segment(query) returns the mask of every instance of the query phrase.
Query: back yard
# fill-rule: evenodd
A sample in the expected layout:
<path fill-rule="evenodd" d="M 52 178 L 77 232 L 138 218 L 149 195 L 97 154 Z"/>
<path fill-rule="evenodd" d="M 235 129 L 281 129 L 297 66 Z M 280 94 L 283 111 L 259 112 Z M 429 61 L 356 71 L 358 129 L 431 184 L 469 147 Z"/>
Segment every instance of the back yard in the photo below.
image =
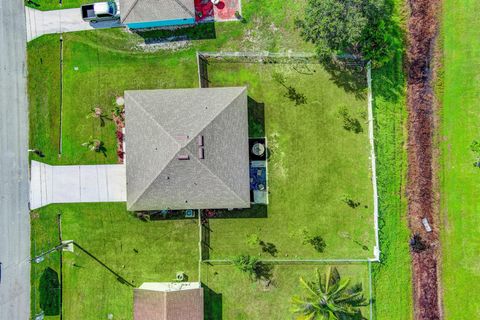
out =
<path fill-rule="evenodd" d="M 374 242 L 372 189 L 368 139 L 366 90 L 364 80 L 334 77 L 316 62 L 265 64 L 209 61 L 210 86 L 248 85 L 251 136 L 267 136 L 269 151 L 269 205 L 243 212 L 225 213 L 239 218 L 210 219 L 208 259 L 229 259 L 235 254 L 248 253 L 266 259 L 297 259 L 372 258 Z M 117 163 L 115 125 L 107 119 L 105 126 L 87 116 L 95 106 L 110 114 L 115 97 L 127 89 L 184 88 L 199 87 L 195 51 L 231 51 L 312 52 L 312 47 L 304 42 L 293 28 L 294 12 L 302 13 L 303 2 L 272 1 L 268 7 L 257 1 L 243 1 L 246 22 L 204 25 L 181 31 L 130 34 L 118 29 L 64 34 L 63 94 L 60 93 L 59 36 L 45 36 L 28 43 L 30 118 L 30 147 L 42 150 L 46 158 L 31 157 L 50 164 L 80 164 Z M 33 213 L 32 224 L 36 254 L 56 241 L 55 222 L 57 212 L 62 211 L 63 238 L 74 240 L 137 287 L 144 281 L 170 281 L 177 271 L 184 271 L 195 281 L 198 259 L 198 228 L 191 220 L 142 222 L 127 213 L 123 204 L 51 205 Z M 210 266 L 205 264 L 202 280 L 213 293 L 222 295 L 223 319 L 262 319 L 264 314 L 275 313 L 280 318 L 289 318 L 289 298 L 298 291 L 298 275 L 312 276 L 315 266 L 276 266 L 272 273 L 277 284 L 265 292 L 262 284 L 245 279 L 243 274 L 230 274 L 230 266 Z M 63 309 L 66 318 L 99 319 L 111 312 L 118 319 L 131 319 L 132 290 L 81 251 L 65 253 Z M 402 207 L 397 192 L 401 187 L 403 158 L 400 144 L 392 148 L 390 140 L 380 139 L 379 160 L 386 171 L 380 182 L 385 197 L 382 226 L 399 228 L 401 236 L 389 238 L 383 254 L 387 257 L 408 255 L 404 242 Z M 380 313 L 387 319 L 393 304 L 407 318 L 409 314 L 409 269 L 399 274 L 397 261 L 391 258 L 386 265 L 379 265 L 376 271 L 381 302 Z M 401 137 L 402 105 L 383 85 L 391 82 L 402 86 L 401 71 L 394 66 L 380 75 L 376 114 L 383 124 L 378 129 Z M 354 282 L 362 282 L 367 291 L 366 265 L 341 267 L 341 271 Z M 90 151 L 81 145 L 92 138 L 103 140 L 106 150 L 105 155 Z M 405 284 L 402 291 L 389 290 L 391 279 L 396 277 Z M 323 252 L 319 252 L 307 239 L 322 237 Z M 277 308 L 267 301 L 283 301 L 283 308 Z M 180 41 L 170 42 L 164 39 L 173 35 Z M 47 265 L 58 265 L 53 255 Z M 240 284 L 234 294 L 232 284 Z M 45 264 L 36 269 L 40 275 Z M 60 97 L 64 105 L 60 111 Z"/>
<path fill-rule="evenodd" d="M 210 259 L 224 259 L 244 251 L 269 258 L 292 259 L 364 259 L 373 257 L 374 238 L 372 189 L 369 156 L 365 75 L 357 80 L 360 88 L 356 95 L 335 84 L 320 64 L 292 59 L 285 63 L 265 64 L 239 61 L 235 59 L 228 62 L 212 59 L 208 61 L 208 74 L 211 87 L 247 85 L 250 99 L 250 136 L 266 136 L 270 155 L 268 165 L 269 203 L 264 212 L 256 212 L 257 218 L 243 219 L 241 210 L 234 219 L 210 219 Z M 324 250 L 317 251 L 308 243 L 302 244 L 307 236 L 321 236 L 325 242 Z M 262 252 L 260 245 L 251 242 L 255 237 L 274 246 L 275 252 Z"/>

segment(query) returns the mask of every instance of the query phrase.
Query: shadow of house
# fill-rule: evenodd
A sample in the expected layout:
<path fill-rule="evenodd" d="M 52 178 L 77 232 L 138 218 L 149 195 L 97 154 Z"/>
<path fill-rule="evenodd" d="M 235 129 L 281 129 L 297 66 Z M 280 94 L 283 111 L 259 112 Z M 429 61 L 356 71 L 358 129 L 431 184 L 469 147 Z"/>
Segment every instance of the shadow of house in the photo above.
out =
<path fill-rule="evenodd" d="M 222 294 L 216 292 L 211 289 L 206 285 L 203 282 L 202 285 L 204 292 L 204 320 L 223 320 L 222 312 L 223 308 L 222 301 Z"/>
<path fill-rule="evenodd" d="M 265 104 L 261 102 L 258 102 L 250 96 L 248 96 L 247 104 L 248 106 L 248 119 L 249 133 L 249 137 L 265 137 Z"/>
<path fill-rule="evenodd" d="M 215 25 L 212 21 L 212 23 L 203 23 L 181 28 L 171 29 L 163 29 L 141 30 L 137 31 L 133 30 L 134 33 L 138 35 L 144 39 L 145 44 L 149 45 L 162 44 L 171 42 L 182 41 L 190 41 L 210 39 L 216 39 L 216 34 Z"/>

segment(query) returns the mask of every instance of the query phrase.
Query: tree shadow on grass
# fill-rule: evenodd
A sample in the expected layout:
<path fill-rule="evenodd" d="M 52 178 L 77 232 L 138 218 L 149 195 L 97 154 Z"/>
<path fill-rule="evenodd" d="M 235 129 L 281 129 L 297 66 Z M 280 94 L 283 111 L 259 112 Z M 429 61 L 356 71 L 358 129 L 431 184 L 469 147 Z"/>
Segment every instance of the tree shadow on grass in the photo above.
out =
<path fill-rule="evenodd" d="M 340 59 L 324 60 L 320 61 L 324 68 L 329 74 L 332 81 L 339 87 L 343 88 L 346 92 L 354 94 L 357 99 L 365 99 L 365 91 L 367 87 L 366 69 L 364 64 L 357 61 L 357 60 L 346 58 L 338 58 Z"/>
<path fill-rule="evenodd" d="M 204 312 L 205 320 L 223 320 L 222 313 L 223 308 L 222 301 L 222 295 L 216 292 L 211 289 L 206 285 L 203 282 L 202 285 L 204 292 Z"/>
<path fill-rule="evenodd" d="M 45 315 L 50 316 L 60 315 L 60 285 L 58 273 L 54 270 L 48 266 L 43 272 L 39 281 L 40 304 L 40 308 L 43 310 Z"/>
<path fill-rule="evenodd" d="M 215 23 L 202 23 L 193 26 L 180 28 L 170 29 L 164 29 L 141 31 L 135 31 L 133 32 L 143 38 L 145 43 L 150 45 L 166 43 L 170 42 L 183 41 L 203 40 L 208 39 L 216 39 Z"/>

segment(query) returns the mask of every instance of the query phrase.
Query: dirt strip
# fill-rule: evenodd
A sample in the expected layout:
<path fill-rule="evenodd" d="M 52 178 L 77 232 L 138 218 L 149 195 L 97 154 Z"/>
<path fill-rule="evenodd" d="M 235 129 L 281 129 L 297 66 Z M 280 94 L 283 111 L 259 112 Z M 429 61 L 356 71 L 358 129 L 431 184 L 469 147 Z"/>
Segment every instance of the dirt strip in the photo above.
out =
<path fill-rule="evenodd" d="M 441 304 L 441 297 L 438 283 L 439 279 L 439 260 L 438 219 L 438 208 L 435 190 L 434 149 L 434 135 L 436 104 L 432 84 L 432 67 L 434 59 L 435 42 L 438 31 L 438 25 L 437 16 L 441 0 L 410 0 L 410 17 L 408 23 L 408 101 L 408 159 L 409 163 L 407 188 L 409 223 L 412 234 L 419 234 L 427 249 L 412 251 L 415 319 L 420 320 L 442 319 Z M 427 233 L 422 223 L 423 217 L 427 219 L 433 231 Z"/>

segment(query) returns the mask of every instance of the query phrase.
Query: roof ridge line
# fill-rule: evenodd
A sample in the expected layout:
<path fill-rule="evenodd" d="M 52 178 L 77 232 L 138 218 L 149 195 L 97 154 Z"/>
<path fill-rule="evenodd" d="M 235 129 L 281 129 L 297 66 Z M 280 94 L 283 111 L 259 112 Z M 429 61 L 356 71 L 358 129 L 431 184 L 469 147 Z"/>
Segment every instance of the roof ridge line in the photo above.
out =
<path fill-rule="evenodd" d="M 241 92 L 223 108 L 216 114 L 214 116 L 206 125 L 197 132 L 193 133 L 191 139 L 186 142 L 185 147 L 181 148 L 183 149 L 186 149 L 187 147 L 194 139 L 196 137 L 205 129 L 221 114 L 231 105 L 231 101 L 232 102 L 238 98 L 243 91 L 242 89 L 242 92 Z M 219 88 L 236 88 L 234 87 L 217 87 L 217 90 Z M 216 89 L 216 88 L 198 88 L 201 89 Z"/>
<path fill-rule="evenodd" d="M 233 99 L 228 103 L 226 108 L 223 109 L 217 114 L 215 116 L 206 126 L 195 135 L 196 136 L 203 130 L 209 126 L 216 118 L 232 105 L 235 100 L 239 98 L 242 93 L 247 89 L 245 86 L 241 86 L 243 87 L 215 87 L 218 88 L 242 88 L 241 92 Z M 232 192 L 240 199 L 243 201 L 237 194 L 237 193 L 232 190 L 229 185 L 226 184 L 223 179 L 222 179 L 216 174 L 212 172 L 209 168 L 204 165 L 195 157 L 194 157 L 201 165 L 208 169 L 209 173 L 210 172 L 216 177 Z M 189 154 L 191 155 L 193 154 L 189 152 L 187 148 L 188 144 L 192 141 L 189 141 L 185 147 L 182 149 L 186 149 Z"/>
<path fill-rule="evenodd" d="M 216 174 L 212 171 L 197 158 L 195 157 L 193 157 L 192 153 L 186 149 L 189 154 L 192 155 L 192 159 L 194 159 L 204 168 L 220 181 L 234 196 L 242 202 L 245 202 L 236 192 L 231 189 L 229 185 L 227 185 L 223 179 L 222 179 Z"/>
<path fill-rule="evenodd" d="M 166 133 L 175 144 L 179 146 L 179 149 L 177 152 L 183 149 L 182 148 L 181 145 L 164 129 L 162 125 L 157 122 L 143 107 L 132 95 L 129 95 L 129 97 L 147 117 L 151 119 L 162 131 Z M 148 184 L 138 195 L 132 202 L 132 206 L 134 205 L 145 192 L 154 182 L 156 179 L 160 174 L 172 161 L 175 157 L 172 157 L 160 170 L 160 171 L 155 174 L 152 179 Z M 127 94 L 128 92 L 129 91 L 124 92 Z"/>

